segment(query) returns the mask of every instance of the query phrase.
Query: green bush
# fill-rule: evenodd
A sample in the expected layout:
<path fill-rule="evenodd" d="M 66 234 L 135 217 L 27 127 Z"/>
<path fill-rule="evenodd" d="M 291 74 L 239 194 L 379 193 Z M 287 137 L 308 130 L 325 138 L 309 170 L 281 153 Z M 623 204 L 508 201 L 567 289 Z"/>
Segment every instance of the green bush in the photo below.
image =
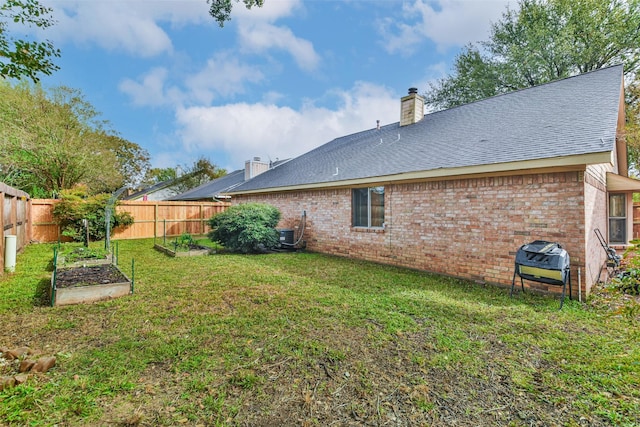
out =
<path fill-rule="evenodd" d="M 279 233 L 275 228 L 281 217 L 280 210 L 270 205 L 253 203 L 233 206 L 211 218 L 208 223 L 213 229 L 208 235 L 210 239 L 223 245 L 227 251 L 245 253 L 256 253 L 275 248 L 279 245 Z"/>
<path fill-rule="evenodd" d="M 621 291 L 626 294 L 635 295 L 640 295 L 640 268 L 629 268 L 628 269 L 611 280 L 611 285 L 617 288 Z"/>
<path fill-rule="evenodd" d="M 74 189 L 61 192 L 61 201 L 56 204 L 53 210 L 53 214 L 56 221 L 60 224 L 62 235 L 70 238 L 75 241 L 84 242 L 86 234 L 83 220 L 87 219 L 89 232 L 89 241 L 103 240 L 106 236 L 105 219 L 105 208 L 111 194 L 87 195 L 83 189 Z M 127 226 L 133 224 L 134 220 L 132 216 L 127 212 L 121 213 L 114 213 L 112 219 L 112 231 L 115 227 L 122 226 Z"/>

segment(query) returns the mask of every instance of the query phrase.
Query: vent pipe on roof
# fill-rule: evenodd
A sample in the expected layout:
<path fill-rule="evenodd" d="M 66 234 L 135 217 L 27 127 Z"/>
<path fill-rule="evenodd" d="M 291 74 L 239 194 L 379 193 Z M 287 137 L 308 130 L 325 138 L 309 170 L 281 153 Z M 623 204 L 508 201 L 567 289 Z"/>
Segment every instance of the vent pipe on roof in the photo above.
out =
<path fill-rule="evenodd" d="M 377 123 L 376 128 L 378 130 L 380 130 L 380 120 L 376 120 Z"/>
<path fill-rule="evenodd" d="M 424 98 L 417 93 L 418 89 L 414 87 L 408 89 L 408 95 L 402 98 L 401 99 L 401 111 L 400 126 L 410 125 L 419 122 L 424 116 Z"/>

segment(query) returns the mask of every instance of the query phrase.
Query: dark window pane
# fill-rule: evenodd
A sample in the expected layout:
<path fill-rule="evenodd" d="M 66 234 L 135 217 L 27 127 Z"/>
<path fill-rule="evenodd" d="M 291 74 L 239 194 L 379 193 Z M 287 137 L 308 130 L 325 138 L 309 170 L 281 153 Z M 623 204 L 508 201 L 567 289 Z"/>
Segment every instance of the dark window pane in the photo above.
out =
<path fill-rule="evenodd" d="M 361 188 L 359 189 L 352 189 L 352 210 L 353 216 L 352 221 L 352 225 L 358 227 L 368 227 L 368 214 L 367 210 L 368 206 L 368 188 Z"/>
<path fill-rule="evenodd" d="M 609 218 L 609 239 L 611 243 L 626 243 L 626 219 L 613 219 Z"/>

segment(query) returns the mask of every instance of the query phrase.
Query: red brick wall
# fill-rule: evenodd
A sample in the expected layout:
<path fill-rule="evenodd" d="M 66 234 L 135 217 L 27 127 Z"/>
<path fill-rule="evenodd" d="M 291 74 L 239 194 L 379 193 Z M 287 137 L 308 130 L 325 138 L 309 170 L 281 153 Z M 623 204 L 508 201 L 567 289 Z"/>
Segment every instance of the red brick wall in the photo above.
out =
<path fill-rule="evenodd" d="M 304 239 L 309 250 L 397 265 L 467 278 L 480 282 L 510 285 L 514 269 L 515 253 L 521 245 L 537 239 L 557 241 L 570 253 L 572 268 L 572 282 L 577 284 L 575 269 L 585 267 L 585 185 L 582 171 L 538 174 L 385 185 L 385 230 L 364 230 L 351 227 L 351 189 L 305 191 L 234 197 L 234 204 L 252 201 L 272 204 L 278 207 L 284 215 L 280 227 L 293 228 L 299 223 L 302 211 L 306 211 L 307 217 Z M 558 292 L 562 289 L 557 286 L 526 282 L 533 288 Z"/>

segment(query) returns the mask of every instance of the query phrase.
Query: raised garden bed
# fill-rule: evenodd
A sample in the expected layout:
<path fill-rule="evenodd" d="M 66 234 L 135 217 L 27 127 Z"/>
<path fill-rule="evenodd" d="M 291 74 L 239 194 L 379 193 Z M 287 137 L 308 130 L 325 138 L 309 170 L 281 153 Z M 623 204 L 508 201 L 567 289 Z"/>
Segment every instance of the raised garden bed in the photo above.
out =
<path fill-rule="evenodd" d="M 180 248 L 176 250 L 170 248 L 159 244 L 154 244 L 155 249 L 168 255 L 174 257 L 200 256 L 204 255 L 208 255 L 217 252 L 214 248 L 197 245 L 189 245 L 188 248 Z"/>
<path fill-rule="evenodd" d="M 51 306 L 55 306 L 86 303 L 116 298 L 133 293 L 133 280 L 128 278 L 114 263 L 116 257 L 111 254 L 101 254 L 94 250 L 90 251 L 83 249 L 91 253 L 77 253 L 77 248 L 70 252 L 54 252 L 54 271 L 51 278 L 50 294 L 51 298 Z M 132 276 L 133 274 L 133 260 L 132 262 Z"/>
<path fill-rule="evenodd" d="M 86 303 L 116 298 L 133 293 L 133 282 L 116 266 L 112 264 L 103 264 L 83 267 L 61 268 L 53 272 L 51 283 L 51 305 L 55 306 Z"/>
<path fill-rule="evenodd" d="M 95 265 L 101 265 L 115 263 L 115 256 L 104 251 L 93 249 L 89 249 L 82 247 L 77 247 L 70 250 L 59 253 L 57 257 L 57 266 L 62 268 L 85 267 Z"/>

